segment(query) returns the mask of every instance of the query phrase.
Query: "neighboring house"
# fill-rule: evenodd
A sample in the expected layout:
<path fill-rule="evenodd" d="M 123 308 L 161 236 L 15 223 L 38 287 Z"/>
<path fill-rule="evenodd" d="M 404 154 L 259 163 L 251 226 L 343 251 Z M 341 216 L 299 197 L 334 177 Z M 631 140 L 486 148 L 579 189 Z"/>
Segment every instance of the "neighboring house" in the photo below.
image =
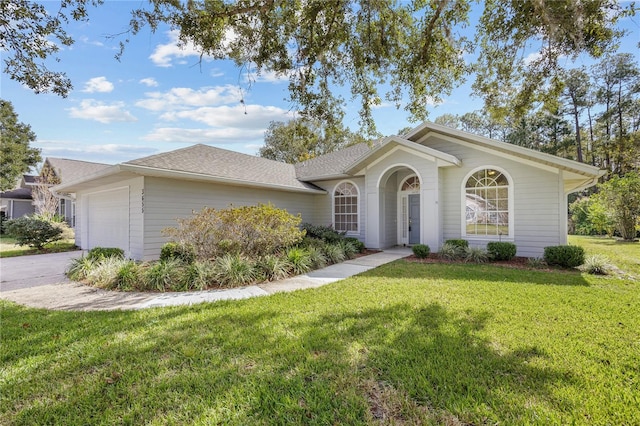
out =
<path fill-rule="evenodd" d="M 75 194 L 77 204 L 76 243 L 84 249 L 100 246 L 122 248 L 130 257 L 140 260 L 158 259 L 162 244 L 167 241 L 161 229 L 176 225 L 176 218 L 185 217 L 206 206 L 215 208 L 268 203 L 302 216 L 304 222 L 331 226 L 363 241 L 367 247 L 381 249 L 397 245 L 427 244 L 436 252 L 446 239 L 465 238 L 473 246 L 483 247 L 490 241 L 508 241 L 516 243 L 519 256 L 542 256 L 544 246 L 567 244 L 567 194 L 595 185 L 602 173 L 595 167 L 426 122 L 403 136 L 392 136 L 369 144 L 360 144 L 294 165 L 286 164 L 203 145 L 197 145 L 115 165 L 54 187 L 55 191 Z"/>
<path fill-rule="evenodd" d="M 38 176 L 28 175 L 23 175 L 16 189 L 0 193 L 0 207 L 6 219 L 12 219 L 32 214 L 36 212 L 33 190 L 38 184 Z M 55 179 L 62 184 L 71 181 L 75 181 L 112 166 L 106 164 L 59 158 L 49 157 L 44 160 L 42 168 L 49 167 L 52 171 Z M 58 199 L 58 205 L 57 214 L 63 217 L 73 228 L 75 224 L 75 198 L 73 194 L 53 192 Z"/>
<path fill-rule="evenodd" d="M 84 161 L 50 157 L 46 157 L 43 168 L 50 168 L 54 174 L 54 178 L 61 184 L 78 180 L 104 169 L 111 167 L 111 165 Z M 66 193 L 54 191 L 59 200 L 58 207 L 58 213 L 70 226 L 75 227 L 75 195 Z"/>
<path fill-rule="evenodd" d="M 28 175 L 23 175 L 15 189 L 7 191 L 0 192 L 0 209 L 1 213 L 5 219 L 14 219 L 35 213 L 35 208 L 33 204 L 32 192 L 32 188 L 36 183 L 36 176 Z"/>

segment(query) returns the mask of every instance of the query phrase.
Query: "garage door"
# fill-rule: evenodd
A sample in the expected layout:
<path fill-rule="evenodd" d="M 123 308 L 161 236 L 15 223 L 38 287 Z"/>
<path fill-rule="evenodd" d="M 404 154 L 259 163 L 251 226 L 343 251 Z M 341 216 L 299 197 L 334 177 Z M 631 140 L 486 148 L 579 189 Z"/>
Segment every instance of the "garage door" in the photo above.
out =
<path fill-rule="evenodd" d="M 88 248 L 98 247 L 118 247 L 129 253 L 129 188 L 121 188 L 115 190 L 105 191 L 88 195 Z"/>

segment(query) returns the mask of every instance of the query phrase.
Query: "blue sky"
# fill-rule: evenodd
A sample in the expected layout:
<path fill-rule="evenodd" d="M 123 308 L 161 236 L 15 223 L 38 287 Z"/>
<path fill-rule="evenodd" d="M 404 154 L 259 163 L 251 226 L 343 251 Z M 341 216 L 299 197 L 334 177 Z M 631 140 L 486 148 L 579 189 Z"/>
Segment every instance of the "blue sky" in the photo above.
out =
<path fill-rule="evenodd" d="M 200 55 L 188 46 L 182 49 L 177 46 L 175 34 L 164 28 L 152 34 L 146 30 L 131 39 L 120 62 L 114 59 L 121 38 L 111 39 L 106 36 L 125 31 L 129 18 L 129 10 L 141 6 L 139 1 L 107 1 L 100 8 L 90 10 L 90 22 L 73 22 L 66 28 L 77 43 L 57 54 L 61 62 L 51 64 L 51 69 L 64 70 L 74 83 L 74 89 L 66 99 L 50 94 L 35 94 L 2 74 L 0 85 L 1 98 L 12 102 L 20 121 L 30 125 L 37 136 L 36 146 L 42 149 L 43 156 L 59 157 L 108 163 L 117 163 L 198 143 L 203 143 L 249 154 L 256 154 L 263 141 L 264 133 L 270 121 L 285 121 L 292 118 L 294 106 L 287 102 L 287 81 L 268 75 L 259 76 L 248 90 L 245 74 L 228 61 L 198 61 Z M 460 114 L 481 108 L 482 100 L 471 97 L 468 83 L 460 86 L 439 105 L 431 108 L 430 119 L 446 113 Z M 406 112 L 391 105 L 384 104 L 373 112 L 378 129 L 384 135 L 395 134 L 399 129 L 411 125 Z M 637 53 L 640 36 L 639 18 L 625 19 L 622 26 L 632 32 L 623 41 L 620 52 Z M 345 124 L 354 130 L 358 129 L 358 104 L 348 106 Z M 580 59 L 575 65 L 590 65 L 589 59 Z"/>

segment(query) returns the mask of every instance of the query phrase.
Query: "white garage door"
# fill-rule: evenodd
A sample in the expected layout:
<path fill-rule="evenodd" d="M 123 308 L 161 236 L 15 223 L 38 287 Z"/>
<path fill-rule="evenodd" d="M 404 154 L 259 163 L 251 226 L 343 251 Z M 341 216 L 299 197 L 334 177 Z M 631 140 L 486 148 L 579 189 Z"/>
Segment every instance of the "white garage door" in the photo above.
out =
<path fill-rule="evenodd" d="M 129 252 L 129 190 L 127 187 L 88 195 L 88 248 L 101 247 L 117 247 L 123 249 L 125 253 Z"/>

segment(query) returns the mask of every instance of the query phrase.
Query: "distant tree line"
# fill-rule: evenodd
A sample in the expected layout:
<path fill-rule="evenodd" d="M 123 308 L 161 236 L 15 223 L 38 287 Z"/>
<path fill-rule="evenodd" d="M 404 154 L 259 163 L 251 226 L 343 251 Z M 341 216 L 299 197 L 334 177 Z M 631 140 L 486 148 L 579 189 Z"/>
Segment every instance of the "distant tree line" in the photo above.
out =
<path fill-rule="evenodd" d="M 607 56 L 590 68 L 584 67 L 562 71 L 558 73 L 538 101 L 537 106 L 522 114 L 514 110 L 510 113 L 508 108 L 498 111 L 479 110 L 459 115 L 445 114 L 434 119 L 437 123 L 506 142 L 590 164 L 609 171 L 605 179 L 615 175 L 622 176 L 629 172 L 640 169 L 640 67 L 631 54 L 621 53 Z"/>

